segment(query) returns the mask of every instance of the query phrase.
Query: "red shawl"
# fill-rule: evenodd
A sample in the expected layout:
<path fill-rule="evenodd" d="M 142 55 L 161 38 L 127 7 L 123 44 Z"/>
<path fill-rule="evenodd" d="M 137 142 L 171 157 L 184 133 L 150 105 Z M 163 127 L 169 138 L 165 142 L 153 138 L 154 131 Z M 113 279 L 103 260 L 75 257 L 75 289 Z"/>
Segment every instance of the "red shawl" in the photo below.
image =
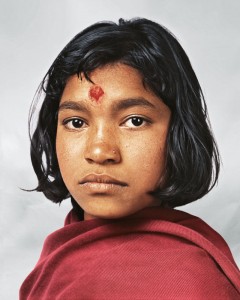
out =
<path fill-rule="evenodd" d="M 38 263 L 22 285 L 20 292 L 20 300 L 26 299 L 47 300 L 59 299 L 63 300 L 86 299 L 202 299 L 240 299 L 240 274 L 227 245 L 221 236 L 198 218 L 177 210 L 157 208 L 148 208 L 130 217 L 114 220 L 100 220 L 78 221 L 73 211 L 67 216 L 64 227 L 49 235 L 46 240 Z"/>

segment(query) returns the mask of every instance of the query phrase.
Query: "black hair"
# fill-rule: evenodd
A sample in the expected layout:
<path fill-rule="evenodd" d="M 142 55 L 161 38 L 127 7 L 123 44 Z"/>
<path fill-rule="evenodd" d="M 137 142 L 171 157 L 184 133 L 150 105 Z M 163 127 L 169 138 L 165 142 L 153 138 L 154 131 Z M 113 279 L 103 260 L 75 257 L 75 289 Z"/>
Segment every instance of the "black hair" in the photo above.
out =
<path fill-rule="evenodd" d="M 122 63 L 138 70 L 142 76 L 144 85 L 156 94 L 170 108 L 172 115 L 167 139 L 166 160 L 166 167 L 163 187 L 154 192 L 164 206 L 174 207 L 186 204 L 196 200 L 208 193 L 216 183 L 218 178 L 220 162 L 218 150 L 210 128 L 205 100 L 197 78 L 185 52 L 175 37 L 164 27 L 152 21 L 141 18 L 127 20 L 120 19 L 118 24 L 111 22 L 100 22 L 88 27 L 73 38 L 60 53 L 51 66 L 40 85 L 38 93 L 44 93 L 44 99 L 39 113 L 37 125 L 31 139 L 31 157 L 33 166 L 38 179 L 38 185 L 35 190 L 43 192 L 47 198 L 57 203 L 71 196 L 64 183 L 60 172 L 56 154 L 55 144 L 57 125 L 57 115 L 60 99 L 69 76 L 82 73 L 89 80 L 92 71 L 107 64 Z M 30 114 L 30 128 L 34 110 L 38 102 L 37 98 L 32 106 Z M 72 199 L 73 206 L 81 213 L 81 208 L 77 206 L 76 201 Z"/>

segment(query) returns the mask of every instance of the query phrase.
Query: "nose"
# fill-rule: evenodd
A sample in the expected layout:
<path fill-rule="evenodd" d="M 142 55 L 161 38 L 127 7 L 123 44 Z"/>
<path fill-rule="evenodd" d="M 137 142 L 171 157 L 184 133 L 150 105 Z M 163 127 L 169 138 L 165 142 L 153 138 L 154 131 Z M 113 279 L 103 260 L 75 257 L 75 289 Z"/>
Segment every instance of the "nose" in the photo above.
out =
<path fill-rule="evenodd" d="M 104 135 L 102 129 L 101 131 L 96 133 L 97 134 L 92 133 L 89 135 L 87 144 L 85 150 L 84 156 L 88 163 L 93 163 L 106 165 L 107 164 L 115 164 L 120 162 L 121 160 L 121 156 L 119 147 L 116 142 L 116 138 L 114 136 L 112 131 L 105 130 L 109 132 L 104 132 Z"/>

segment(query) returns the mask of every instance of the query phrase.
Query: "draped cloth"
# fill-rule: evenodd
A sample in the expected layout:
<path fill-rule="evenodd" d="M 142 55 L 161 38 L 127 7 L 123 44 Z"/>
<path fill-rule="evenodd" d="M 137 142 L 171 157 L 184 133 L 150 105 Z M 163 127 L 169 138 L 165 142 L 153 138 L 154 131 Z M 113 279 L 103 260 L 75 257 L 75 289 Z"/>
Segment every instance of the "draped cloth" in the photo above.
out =
<path fill-rule="evenodd" d="M 34 269 L 25 280 L 20 289 L 20 300 L 31 299 L 41 300 L 110 299 L 205 299 L 240 299 L 240 273 L 234 261 L 228 246 L 221 236 L 200 219 L 187 213 L 176 210 L 159 208 L 154 207 L 145 209 L 129 217 L 113 220 L 104 220 L 96 219 L 85 221 L 79 221 L 73 210 L 67 215 L 64 227 L 49 235 L 45 241 L 40 258 Z"/>

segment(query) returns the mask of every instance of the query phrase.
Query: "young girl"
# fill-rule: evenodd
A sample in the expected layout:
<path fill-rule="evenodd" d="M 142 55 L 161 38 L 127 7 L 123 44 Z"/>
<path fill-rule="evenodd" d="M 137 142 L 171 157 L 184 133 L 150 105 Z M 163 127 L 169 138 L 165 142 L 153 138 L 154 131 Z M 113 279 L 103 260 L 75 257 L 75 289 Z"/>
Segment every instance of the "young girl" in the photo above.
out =
<path fill-rule="evenodd" d="M 65 220 L 65 226 L 47 237 L 38 263 L 22 285 L 19 299 L 215 299 L 240 299 L 240 274 L 229 249 L 223 238 L 200 219 L 173 208 L 195 201 L 204 196 L 216 183 L 219 171 L 219 159 L 217 147 L 208 124 L 207 110 L 200 86 L 186 54 L 174 36 L 162 26 L 146 19 L 135 19 L 128 21 L 120 19 L 119 24 L 104 22 L 92 25 L 74 37 L 58 56 L 45 76 L 40 88 L 45 96 L 39 115 L 37 125 L 31 140 L 31 154 L 33 166 L 39 181 L 37 191 L 43 192 L 47 198 L 57 203 L 71 197 L 73 208 Z"/>

